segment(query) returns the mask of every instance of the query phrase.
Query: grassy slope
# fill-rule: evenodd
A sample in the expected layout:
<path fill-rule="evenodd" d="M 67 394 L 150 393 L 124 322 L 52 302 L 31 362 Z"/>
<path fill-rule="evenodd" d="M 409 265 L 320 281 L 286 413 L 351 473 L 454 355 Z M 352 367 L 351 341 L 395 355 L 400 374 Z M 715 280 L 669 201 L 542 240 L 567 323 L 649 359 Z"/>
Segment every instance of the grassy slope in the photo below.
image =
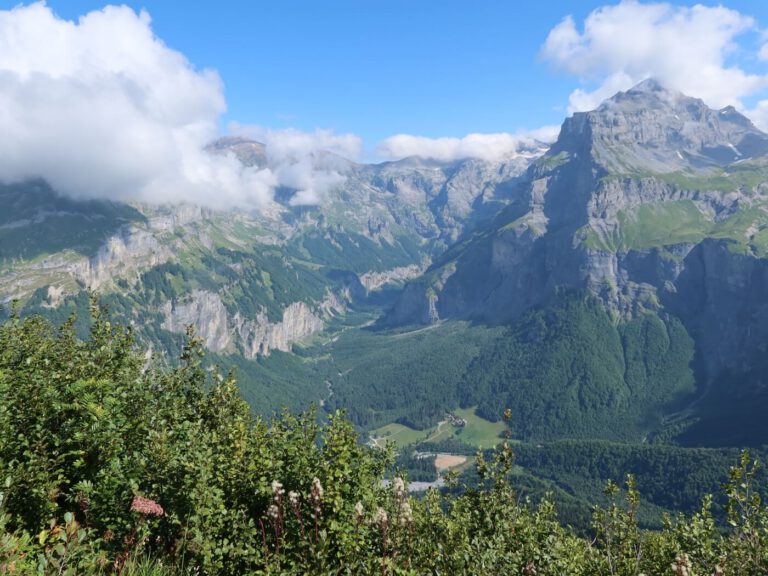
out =
<path fill-rule="evenodd" d="M 4 206 L 0 213 L 0 270 L 14 260 L 40 260 L 46 257 L 66 250 L 88 256 L 94 255 L 107 237 L 115 233 L 127 222 L 142 222 L 145 218 L 130 206 L 94 200 L 76 200 L 60 196 L 53 192 L 48 185 L 39 180 L 13 184 L 0 184 L 0 205 Z"/>
<path fill-rule="evenodd" d="M 768 245 L 768 205 L 761 203 L 741 210 L 729 217 L 719 221 L 713 221 L 710 217 L 699 210 L 692 200 L 674 201 L 644 204 L 635 208 L 620 211 L 618 215 L 619 226 L 611 232 L 603 235 L 592 229 L 586 231 L 585 244 L 588 248 L 614 252 L 617 251 L 638 250 L 684 243 L 696 243 L 708 238 L 732 240 L 734 244 L 733 249 L 738 252 L 751 251 L 761 256 L 765 255 Z"/>
<path fill-rule="evenodd" d="M 393 441 L 399 448 L 424 443 L 438 443 L 453 440 L 478 449 L 486 449 L 498 445 L 502 439 L 502 433 L 506 430 L 506 426 L 501 422 L 492 422 L 481 417 L 476 414 L 476 408 L 470 408 L 453 410 L 453 414 L 466 420 L 465 427 L 455 427 L 446 422 L 442 422 L 438 425 L 422 430 L 414 429 L 399 423 L 390 423 L 370 431 L 370 436 L 378 441 Z"/>
<path fill-rule="evenodd" d="M 492 422 L 481 417 L 476 414 L 476 407 L 471 408 L 455 410 L 455 414 L 459 417 L 464 419 L 467 423 L 464 427 L 456 428 L 453 437 L 457 440 L 461 442 L 482 448 L 488 448 L 496 446 L 502 440 L 502 435 L 507 427 L 503 422 Z"/>

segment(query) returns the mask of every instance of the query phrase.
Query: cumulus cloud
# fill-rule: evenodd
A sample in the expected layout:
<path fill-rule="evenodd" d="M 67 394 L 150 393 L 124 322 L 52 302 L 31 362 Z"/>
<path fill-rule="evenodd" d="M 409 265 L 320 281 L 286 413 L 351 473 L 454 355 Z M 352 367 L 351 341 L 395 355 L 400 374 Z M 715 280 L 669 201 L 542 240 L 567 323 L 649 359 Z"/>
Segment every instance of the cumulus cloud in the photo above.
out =
<path fill-rule="evenodd" d="M 474 158 L 492 161 L 521 152 L 528 148 L 537 146 L 537 142 L 551 142 L 555 140 L 559 131 L 559 127 L 547 126 L 531 132 L 514 134 L 506 133 L 484 134 L 470 134 L 462 138 L 447 137 L 431 138 L 406 134 L 400 134 L 384 139 L 377 147 L 377 156 L 389 159 L 399 159 L 411 156 L 416 156 L 443 161 L 450 161 L 468 158 Z"/>
<path fill-rule="evenodd" d="M 569 99 L 569 113 L 595 108 L 603 99 L 620 90 L 624 90 L 646 78 L 653 77 L 669 87 L 702 99 L 715 108 L 730 105 L 743 109 L 742 100 L 768 86 L 768 76 L 749 73 L 739 67 L 726 65 L 727 57 L 738 49 L 735 38 L 757 27 L 752 18 L 722 6 L 710 7 L 703 6 L 679 7 L 664 3 L 643 3 L 633 0 L 625 0 L 616 5 L 601 7 L 588 15 L 580 31 L 572 17 L 567 17 L 550 32 L 541 50 L 542 57 L 564 72 L 577 76 L 585 85 L 598 86 L 590 90 L 578 89 L 572 92 Z"/>
<path fill-rule="evenodd" d="M 238 206 L 257 207 L 271 200 L 275 187 L 293 185 L 301 191 L 295 203 L 314 203 L 322 190 L 340 180 L 327 170 L 316 176 L 309 154 L 319 148 L 330 148 L 349 155 L 359 149 L 359 140 L 352 136 L 320 131 L 311 135 L 291 130 L 264 134 L 270 155 L 276 159 L 275 167 L 244 167 L 233 155 L 211 154 L 204 149 L 217 136 L 219 119 L 226 107 L 221 80 L 214 71 L 196 70 L 182 54 L 171 49 L 152 33 L 150 15 L 122 6 L 111 6 L 86 14 L 74 22 L 61 19 L 43 2 L 0 11 L 0 181 L 17 181 L 41 176 L 60 192 L 75 196 L 158 202 L 192 202 L 219 208 Z"/>
<path fill-rule="evenodd" d="M 232 133 L 249 137 L 265 144 L 268 157 L 273 160 L 280 162 L 286 160 L 295 159 L 325 151 L 354 161 L 360 155 L 362 148 L 362 140 L 356 134 L 339 134 L 334 131 L 325 129 L 317 129 L 313 132 L 305 132 L 291 128 L 278 130 L 260 126 L 251 126 L 234 123 L 228 128 Z"/>
<path fill-rule="evenodd" d="M 317 204 L 322 202 L 329 190 L 342 184 L 345 179 L 344 173 L 349 165 L 349 161 L 358 158 L 362 149 L 362 140 L 354 134 L 339 134 L 331 130 L 319 129 L 312 132 L 305 132 L 294 129 L 277 130 L 259 126 L 240 125 L 233 122 L 229 128 L 231 133 L 252 139 L 264 144 L 269 167 L 275 178 L 276 184 L 296 191 L 288 202 L 295 206 Z"/>

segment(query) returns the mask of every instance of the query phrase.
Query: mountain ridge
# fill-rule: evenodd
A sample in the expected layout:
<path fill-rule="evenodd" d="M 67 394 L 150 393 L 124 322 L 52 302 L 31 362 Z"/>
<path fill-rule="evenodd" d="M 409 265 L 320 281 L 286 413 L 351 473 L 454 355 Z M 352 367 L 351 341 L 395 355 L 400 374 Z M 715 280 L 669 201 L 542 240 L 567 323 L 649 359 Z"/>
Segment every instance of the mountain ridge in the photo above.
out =
<path fill-rule="evenodd" d="M 733 109 L 709 110 L 702 102 L 647 83 L 616 96 L 595 110 L 566 119 L 557 142 L 543 156 L 445 162 L 412 158 L 376 165 L 343 164 L 343 180 L 315 206 L 292 206 L 293 190 L 278 191 L 275 201 L 259 215 L 209 211 L 193 207 L 101 207 L 107 227 L 79 244 L 44 246 L 7 243 L 36 226 L 35 211 L 62 205 L 52 190 L 36 208 L 20 210 L 19 227 L 0 229 L 0 249 L 26 255 L 5 260 L 1 298 L 21 297 L 24 314 L 39 312 L 62 321 L 70 313 L 87 311 L 86 289 L 98 288 L 104 302 L 158 352 L 178 350 L 187 324 L 192 324 L 218 361 L 245 371 L 244 392 L 259 410 L 275 407 L 259 390 L 291 390 L 280 397 L 298 403 L 321 399 L 328 407 L 349 408 L 359 425 L 386 424 L 384 415 L 422 426 L 434 424 L 447 409 L 477 406 L 484 418 L 498 419 L 499 398 L 531 407 L 517 430 L 527 438 L 541 438 L 541 422 L 549 422 L 550 435 L 594 434 L 611 440 L 621 424 L 625 439 L 677 437 L 664 422 L 695 431 L 712 399 L 727 397 L 733 406 L 761 400 L 760 356 L 768 339 L 768 309 L 765 302 L 768 236 L 768 157 L 760 154 L 768 138 Z M 215 143 L 218 153 L 240 154 L 246 162 L 269 161 L 264 145 L 234 137 Z M 406 353 L 402 343 L 411 326 L 449 324 L 443 331 L 413 331 L 420 344 Z M 400 401 L 380 397 L 381 391 L 399 388 L 393 373 L 409 382 Z M 370 364 L 384 345 L 391 346 L 388 374 Z M 69 203 L 66 211 L 87 217 L 90 204 Z M 553 405 L 530 387 L 553 394 L 569 391 Z M 427 372 L 441 358 L 442 383 Z M 23 185 L 5 193 L 27 199 Z M 366 335 L 361 353 L 349 341 Z M 585 341 L 575 347 L 563 334 Z M 458 354 L 467 339 L 476 343 Z M 679 376 L 670 385 L 665 373 Z M 601 358 L 610 347 L 613 360 Z"/>
<path fill-rule="evenodd" d="M 528 168 L 520 197 L 498 215 L 495 222 L 463 249 L 473 253 L 472 260 L 490 262 L 489 267 L 471 273 L 483 275 L 486 290 L 468 298 L 470 278 L 460 284 L 461 268 L 455 259 L 426 272 L 437 278 L 430 290 L 410 287 L 390 316 L 392 324 L 445 317 L 510 319 L 540 302 L 558 286 L 566 285 L 590 289 L 621 314 L 637 312 L 635 303 L 644 290 L 656 293 L 660 285 L 633 281 L 631 270 L 621 269 L 623 256 L 637 250 L 672 248 L 676 259 L 684 258 L 686 249 L 709 236 L 741 242 L 747 250 L 754 233 L 750 228 L 762 226 L 767 157 L 749 154 L 768 150 L 768 137 L 735 111 L 711 111 L 702 101 L 667 91 L 654 81 L 647 81 L 635 88 L 618 94 L 591 112 L 577 113 L 565 121 L 559 137 L 547 153 Z M 690 235 L 683 230 L 644 230 L 648 219 L 692 219 Z M 728 221 L 742 209 L 754 207 L 754 222 Z M 721 150 L 730 150 L 736 160 L 723 162 Z M 617 159 L 630 155 L 631 164 Z M 686 127 L 686 137 L 680 136 L 680 127 Z M 680 271 L 673 268 L 667 281 Z M 509 298 L 499 300 L 499 291 Z M 671 159 L 662 164 L 659 158 Z"/>

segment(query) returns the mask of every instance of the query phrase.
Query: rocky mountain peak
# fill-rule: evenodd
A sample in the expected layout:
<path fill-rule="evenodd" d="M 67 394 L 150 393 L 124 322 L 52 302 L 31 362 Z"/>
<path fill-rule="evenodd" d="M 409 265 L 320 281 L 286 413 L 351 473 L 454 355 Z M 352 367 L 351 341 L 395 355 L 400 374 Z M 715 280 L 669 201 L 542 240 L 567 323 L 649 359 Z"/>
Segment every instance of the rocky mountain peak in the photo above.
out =
<path fill-rule="evenodd" d="M 669 93 L 673 92 L 681 95 L 681 92 L 673 91 L 667 88 L 660 82 L 656 78 L 651 77 L 642 81 L 627 91 L 627 93 Z"/>
<path fill-rule="evenodd" d="M 218 139 L 211 143 L 207 148 L 212 153 L 224 154 L 231 153 L 235 155 L 244 165 L 249 166 L 265 167 L 267 164 L 267 159 L 266 146 L 262 143 L 238 136 L 227 136 Z"/>
<path fill-rule="evenodd" d="M 559 138 L 551 153 L 587 151 L 596 163 L 609 173 L 631 175 L 650 173 L 693 172 L 707 171 L 768 152 L 768 136 L 756 128 L 752 122 L 731 106 L 718 110 L 711 109 L 700 99 L 691 97 L 665 87 L 654 79 L 649 79 L 604 101 L 596 110 L 576 113 L 565 121 Z"/>

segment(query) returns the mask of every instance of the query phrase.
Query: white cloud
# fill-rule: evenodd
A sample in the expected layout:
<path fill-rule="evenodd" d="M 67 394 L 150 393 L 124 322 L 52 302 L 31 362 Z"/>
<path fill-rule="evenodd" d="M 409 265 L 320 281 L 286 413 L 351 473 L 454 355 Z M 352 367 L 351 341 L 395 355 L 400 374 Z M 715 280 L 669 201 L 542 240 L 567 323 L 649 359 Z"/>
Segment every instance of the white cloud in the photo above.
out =
<path fill-rule="evenodd" d="M 338 134 L 331 130 L 318 129 L 313 132 L 304 132 L 294 129 L 277 130 L 258 126 L 250 126 L 233 123 L 228 129 L 231 133 L 250 138 L 264 144 L 269 166 L 275 177 L 276 184 L 297 190 L 288 203 L 295 206 L 321 203 L 329 190 L 342 184 L 345 179 L 344 173 L 349 164 L 348 160 L 353 160 L 359 157 L 362 149 L 362 140 L 354 134 Z"/>
<path fill-rule="evenodd" d="M 404 134 L 400 134 L 384 139 L 377 147 L 377 156 L 389 159 L 399 159 L 411 156 L 416 156 L 443 161 L 450 161 L 468 158 L 474 158 L 492 161 L 521 152 L 528 147 L 535 146 L 537 142 L 551 142 L 555 140 L 559 131 L 559 127 L 549 126 L 531 132 L 515 134 L 506 133 L 486 134 L 470 134 L 462 138 L 449 137 L 433 138 Z"/>
<path fill-rule="evenodd" d="M 746 116 L 748 116 L 757 127 L 764 131 L 768 131 L 768 100 L 759 100 L 754 107 L 743 111 Z"/>
<path fill-rule="evenodd" d="M 768 86 L 768 76 L 749 73 L 738 67 L 726 65 L 727 56 L 737 49 L 735 39 L 756 26 L 752 18 L 722 6 L 710 7 L 699 5 L 691 7 L 677 7 L 664 3 L 641 3 L 634 0 L 625 0 L 617 5 L 601 7 L 589 14 L 580 32 L 571 16 L 551 30 L 541 52 L 542 57 L 559 69 L 576 76 L 585 84 L 598 86 L 592 90 L 578 89 L 571 93 L 569 101 L 569 113 L 594 108 L 605 98 L 620 90 L 626 89 L 646 78 L 653 77 L 669 87 L 702 99 L 715 108 L 730 105 L 743 109 L 742 100 Z"/>
<path fill-rule="evenodd" d="M 160 202 L 190 201 L 215 207 L 258 206 L 270 200 L 278 179 L 271 170 L 243 167 L 233 156 L 211 155 L 202 149 L 217 135 L 218 118 L 226 110 L 221 81 L 215 72 L 195 70 L 183 55 L 167 47 L 152 33 L 149 16 L 144 12 L 136 13 L 129 8 L 110 6 L 81 17 L 77 22 L 60 19 L 43 2 L 0 12 L 0 180 L 11 181 L 43 176 L 56 189 L 69 195 Z"/>
<path fill-rule="evenodd" d="M 268 158 L 280 162 L 291 159 L 295 159 L 325 151 L 353 160 L 360 156 L 362 148 L 362 140 L 354 134 L 338 134 L 332 130 L 318 129 L 313 132 L 303 132 L 292 128 L 279 130 L 258 126 L 250 126 L 233 123 L 229 128 L 230 132 L 248 137 L 266 144 Z"/>
<path fill-rule="evenodd" d="M 758 53 L 758 56 L 759 60 L 764 61 L 768 61 L 768 43 L 764 43 L 761 47 Z"/>

